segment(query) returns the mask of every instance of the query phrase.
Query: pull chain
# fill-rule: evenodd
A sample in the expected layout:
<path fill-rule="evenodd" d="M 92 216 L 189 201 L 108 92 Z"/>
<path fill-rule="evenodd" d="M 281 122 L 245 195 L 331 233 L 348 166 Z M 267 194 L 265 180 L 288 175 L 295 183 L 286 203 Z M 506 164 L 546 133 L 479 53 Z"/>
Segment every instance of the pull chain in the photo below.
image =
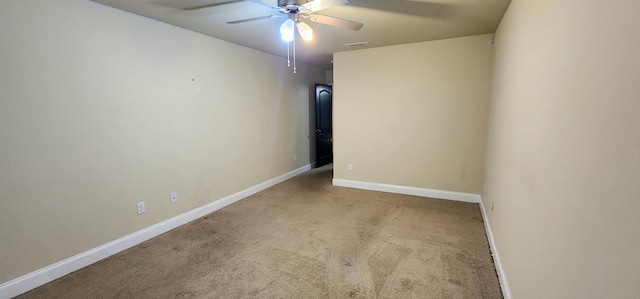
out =
<path fill-rule="evenodd" d="M 287 43 L 287 57 L 288 67 L 290 67 L 290 43 Z"/>
<path fill-rule="evenodd" d="M 296 39 L 294 34 L 293 45 L 293 67 L 294 75 L 296 72 Z M 294 32 L 295 34 L 295 31 Z"/>

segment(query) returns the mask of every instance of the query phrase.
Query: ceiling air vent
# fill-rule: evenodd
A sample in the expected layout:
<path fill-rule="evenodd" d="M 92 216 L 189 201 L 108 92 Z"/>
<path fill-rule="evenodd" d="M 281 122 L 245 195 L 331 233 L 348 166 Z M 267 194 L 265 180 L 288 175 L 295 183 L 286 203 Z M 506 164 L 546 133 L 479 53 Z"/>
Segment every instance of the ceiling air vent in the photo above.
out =
<path fill-rule="evenodd" d="M 368 46 L 371 44 L 367 41 L 360 41 L 362 42 L 357 42 L 341 44 L 344 46 L 347 47 L 357 47 L 364 46 Z"/>

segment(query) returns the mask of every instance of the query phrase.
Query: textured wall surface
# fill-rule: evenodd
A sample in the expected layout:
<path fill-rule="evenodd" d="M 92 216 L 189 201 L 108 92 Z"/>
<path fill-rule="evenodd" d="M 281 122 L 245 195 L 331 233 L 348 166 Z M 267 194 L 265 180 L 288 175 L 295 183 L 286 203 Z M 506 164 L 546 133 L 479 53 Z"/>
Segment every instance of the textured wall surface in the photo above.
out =
<path fill-rule="evenodd" d="M 493 47 L 490 42 L 491 34 L 345 52 L 334 53 L 334 154 L 335 178 L 348 180 L 471 193 L 479 194 L 482 190 L 484 170 L 485 138 L 491 83 L 493 56 Z M 353 171 L 347 171 L 347 164 L 353 164 Z"/>
<path fill-rule="evenodd" d="M 489 217 L 499 252 L 514 298 L 640 298 L 640 259 L 637 252 L 640 247 L 640 183 L 640 98 L 640 36 L 639 1 L 529 1 L 513 0 L 496 34 L 495 74 L 487 152 L 487 192 L 483 198 L 486 207 L 495 206 Z"/>
<path fill-rule="evenodd" d="M 0 1 L 0 247 L 0 282 L 5 282 L 280 175 L 309 163 L 309 84 L 324 81 L 324 71 L 299 64 L 299 74 L 293 75 L 283 59 L 88 1 L 66 0 L 62 1 Z M 146 201 L 147 213 L 136 216 L 135 202 Z M 179 203 L 170 205 L 169 193 L 178 191 Z"/>

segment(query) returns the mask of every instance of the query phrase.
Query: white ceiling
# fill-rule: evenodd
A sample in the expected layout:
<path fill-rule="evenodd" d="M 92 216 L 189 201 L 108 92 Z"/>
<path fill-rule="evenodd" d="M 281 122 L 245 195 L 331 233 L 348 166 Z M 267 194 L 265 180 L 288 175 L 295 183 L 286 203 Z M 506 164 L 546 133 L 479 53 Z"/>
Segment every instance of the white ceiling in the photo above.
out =
<path fill-rule="evenodd" d="M 306 22 L 314 29 L 314 39 L 309 42 L 297 41 L 296 48 L 297 60 L 317 65 L 324 68 L 331 68 L 332 53 L 368 47 L 376 47 L 490 33 L 495 31 L 511 0 L 436 0 L 432 1 L 414 0 L 350 0 L 348 4 L 329 8 L 318 13 L 325 15 L 356 21 L 365 24 L 361 30 L 356 31 L 310 22 Z M 279 27 L 285 18 L 268 19 L 238 24 L 227 24 L 228 21 L 271 15 L 274 11 L 270 8 L 250 1 L 216 0 L 91 0 L 110 6 L 255 49 L 283 57 L 287 56 L 286 44 L 279 37 Z M 349 48 L 341 44 L 368 41 L 370 46 Z M 230 2 L 230 3 L 202 9 L 188 10 L 196 7 Z M 278 0 L 264 0 L 276 6 Z"/>

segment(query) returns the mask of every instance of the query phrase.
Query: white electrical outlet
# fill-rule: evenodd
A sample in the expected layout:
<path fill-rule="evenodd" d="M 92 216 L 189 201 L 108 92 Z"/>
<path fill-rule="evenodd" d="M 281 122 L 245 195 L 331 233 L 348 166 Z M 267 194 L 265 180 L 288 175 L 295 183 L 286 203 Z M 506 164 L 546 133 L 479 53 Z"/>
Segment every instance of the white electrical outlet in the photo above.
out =
<path fill-rule="evenodd" d="M 178 200 L 177 196 L 177 192 L 171 192 L 170 196 L 170 200 L 171 204 L 173 204 L 177 202 Z"/>
<path fill-rule="evenodd" d="M 145 203 L 143 202 L 139 202 L 137 203 L 136 204 L 137 210 L 137 214 L 139 215 L 145 213 L 146 211 Z"/>
<path fill-rule="evenodd" d="M 347 166 L 347 170 L 350 171 L 354 170 L 353 169 L 353 165 L 352 164 L 348 164 Z"/>
<path fill-rule="evenodd" d="M 297 161 L 297 155 L 295 155 L 294 154 L 293 159 L 294 162 Z"/>

